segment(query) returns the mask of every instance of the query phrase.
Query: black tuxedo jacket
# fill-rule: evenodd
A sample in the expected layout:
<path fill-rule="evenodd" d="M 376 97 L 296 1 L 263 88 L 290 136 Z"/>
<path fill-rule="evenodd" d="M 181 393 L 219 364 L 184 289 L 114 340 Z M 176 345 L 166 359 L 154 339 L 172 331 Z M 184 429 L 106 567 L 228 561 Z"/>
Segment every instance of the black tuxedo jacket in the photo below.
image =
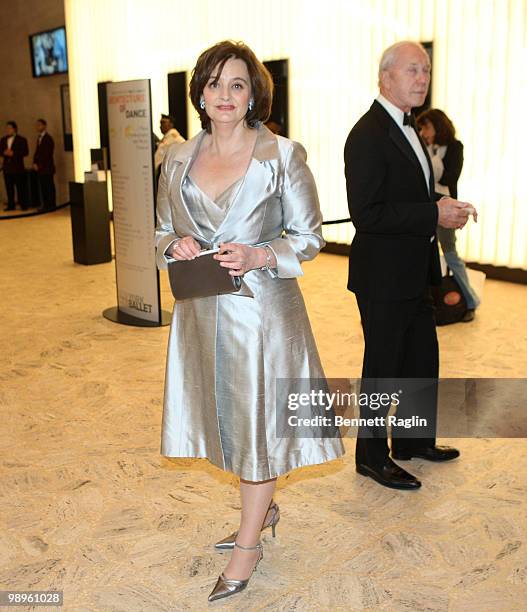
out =
<path fill-rule="evenodd" d="M 53 156 L 54 152 L 54 142 L 52 137 L 47 133 L 45 133 L 39 145 L 38 138 L 33 160 L 32 162 L 38 166 L 38 173 L 41 174 L 51 175 L 55 173 L 55 168 Z"/>
<path fill-rule="evenodd" d="M 3 170 L 5 174 L 19 174 L 24 173 L 24 162 L 23 158 L 29 154 L 27 139 L 16 134 L 11 148 L 13 152 L 13 157 L 4 157 L 4 150 L 7 149 L 8 136 L 5 136 L 0 139 L 0 155 L 3 156 Z"/>
<path fill-rule="evenodd" d="M 387 111 L 376 100 L 369 110 L 352 129 L 347 139 L 344 152 L 348 205 L 356 233 L 350 248 L 348 289 L 371 299 L 382 301 L 397 301 L 415 298 L 424 294 L 429 284 L 440 284 L 441 278 L 437 239 L 431 240 L 436 232 L 438 216 L 431 163 L 424 146 L 430 169 L 430 183 L 428 187 L 419 161 L 406 137 Z"/>

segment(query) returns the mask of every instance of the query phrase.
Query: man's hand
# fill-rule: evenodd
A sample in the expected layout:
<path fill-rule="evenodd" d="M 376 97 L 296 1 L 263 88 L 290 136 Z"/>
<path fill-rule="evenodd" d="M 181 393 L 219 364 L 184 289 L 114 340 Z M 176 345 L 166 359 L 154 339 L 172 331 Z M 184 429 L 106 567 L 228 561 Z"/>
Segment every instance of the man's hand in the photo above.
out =
<path fill-rule="evenodd" d="M 463 228 L 467 221 L 470 214 L 474 215 L 474 220 L 477 221 L 477 211 L 471 204 L 459 201 L 449 197 L 444 197 L 437 202 L 438 210 L 438 225 L 448 229 L 459 229 Z"/>

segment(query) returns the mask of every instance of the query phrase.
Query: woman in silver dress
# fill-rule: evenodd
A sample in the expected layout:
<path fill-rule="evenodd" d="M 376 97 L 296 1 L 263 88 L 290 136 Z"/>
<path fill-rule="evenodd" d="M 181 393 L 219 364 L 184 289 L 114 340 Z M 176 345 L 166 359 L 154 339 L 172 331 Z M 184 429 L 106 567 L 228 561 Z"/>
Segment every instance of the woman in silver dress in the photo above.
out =
<path fill-rule="evenodd" d="M 345 453 L 338 431 L 326 436 L 316 430 L 301 436 L 287 429 L 288 394 L 298 392 L 300 381 L 325 380 L 297 278 L 302 275 L 301 262 L 314 258 L 324 244 L 321 233 L 321 216 L 315 184 L 302 145 L 272 133 L 262 124 L 270 115 L 273 88 L 270 74 L 245 44 L 224 41 L 201 53 L 190 83 L 190 98 L 200 116 L 203 130 L 188 142 L 171 146 L 163 161 L 158 191 L 156 241 L 158 267 L 165 270 L 169 261 L 191 259 L 202 249 L 220 248 L 215 258 L 231 275 L 241 277 L 241 289 L 235 293 L 181 301 L 175 305 L 168 346 L 161 453 L 169 457 L 206 457 L 216 466 L 240 476 L 241 518 L 238 531 L 218 542 L 215 548 L 232 550 L 231 558 L 208 599 L 212 601 L 242 591 L 263 555 L 260 531 L 279 522 L 279 509 L 272 499 L 277 477 L 297 467 L 329 461 Z"/>

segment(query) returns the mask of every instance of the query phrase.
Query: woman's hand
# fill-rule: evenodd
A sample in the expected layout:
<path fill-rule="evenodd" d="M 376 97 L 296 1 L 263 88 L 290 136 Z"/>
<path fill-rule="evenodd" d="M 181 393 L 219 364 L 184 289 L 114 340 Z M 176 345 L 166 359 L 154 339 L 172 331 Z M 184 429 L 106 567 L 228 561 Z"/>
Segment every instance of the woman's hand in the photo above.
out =
<path fill-rule="evenodd" d="M 251 270 L 261 268 L 266 265 L 267 257 L 267 250 L 263 247 L 254 247 L 237 243 L 222 243 L 220 246 L 220 252 L 214 255 L 214 259 L 218 260 L 221 266 L 230 268 L 229 273 L 233 276 L 241 276 Z M 273 253 L 270 267 L 276 267 L 276 260 Z"/>
<path fill-rule="evenodd" d="M 187 236 L 178 240 L 172 244 L 167 254 L 171 257 L 177 260 L 189 260 L 195 258 L 201 250 L 199 243 L 191 236 Z"/>

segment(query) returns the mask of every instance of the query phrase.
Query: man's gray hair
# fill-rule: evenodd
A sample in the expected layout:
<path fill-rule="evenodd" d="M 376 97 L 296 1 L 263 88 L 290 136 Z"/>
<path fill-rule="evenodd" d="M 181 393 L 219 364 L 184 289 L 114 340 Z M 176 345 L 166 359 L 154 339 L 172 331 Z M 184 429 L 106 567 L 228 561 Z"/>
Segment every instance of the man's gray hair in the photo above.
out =
<path fill-rule="evenodd" d="M 382 72 L 388 70 L 392 65 L 396 63 L 401 48 L 408 45 L 412 45 L 419 48 L 428 56 L 426 50 L 421 43 L 414 41 L 406 40 L 404 41 L 400 41 L 393 44 L 391 46 L 384 50 L 379 63 L 378 80 L 380 87 Z"/>

